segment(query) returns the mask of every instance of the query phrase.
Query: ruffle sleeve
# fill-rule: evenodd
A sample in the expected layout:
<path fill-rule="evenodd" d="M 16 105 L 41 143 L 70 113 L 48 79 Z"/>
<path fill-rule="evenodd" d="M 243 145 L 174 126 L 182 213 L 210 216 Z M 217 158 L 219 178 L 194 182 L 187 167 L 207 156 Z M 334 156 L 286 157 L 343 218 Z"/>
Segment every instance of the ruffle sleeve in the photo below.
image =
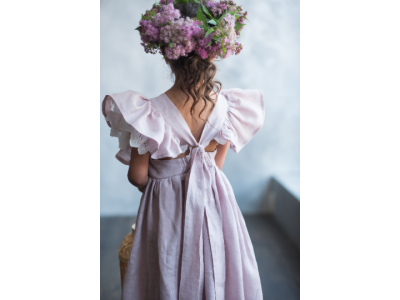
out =
<path fill-rule="evenodd" d="M 111 127 L 111 136 L 118 137 L 120 151 L 116 154 L 116 158 L 124 164 L 129 165 L 131 153 L 131 147 L 138 148 L 138 153 L 142 154 L 150 152 L 152 158 L 157 159 L 165 157 L 175 157 L 182 153 L 179 140 L 173 133 L 170 126 L 165 123 L 161 114 L 153 108 L 150 101 L 140 93 L 133 91 L 127 91 L 120 93 L 106 95 L 102 103 L 102 110 L 108 125 Z"/>
<path fill-rule="evenodd" d="M 237 153 L 248 143 L 261 128 L 264 122 L 265 113 L 264 106 L 263 94 L 262 90 L 252 89 L 243 90 L 241 89 L 231 89 L 227 90 L 222 90 L 221 93 L 227 100 L 227 112 L 223 127 L 219 132 L 218 136 L 215 138 L 219 144 L 225 144 L 229 139 L 231 149 Z"/>

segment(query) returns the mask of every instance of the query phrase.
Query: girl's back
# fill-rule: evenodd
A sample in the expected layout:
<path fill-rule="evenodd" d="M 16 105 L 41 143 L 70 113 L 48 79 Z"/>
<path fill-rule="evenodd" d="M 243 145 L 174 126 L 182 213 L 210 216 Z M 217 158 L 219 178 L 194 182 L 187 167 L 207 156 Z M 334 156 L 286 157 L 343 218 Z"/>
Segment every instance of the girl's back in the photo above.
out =
<path fill-rule="evenodd" d="M 135 236 L 124 280 L 122 295 L 123 300 L 163 299 L 168 300 L 221 299 L 259 300 L 263 299 L 259 274 L 254 252 L 243 217 L 237 205 L 231 185 L 221 170 L 229 146 L 235 152 L 239 152 L 262 127 L 264 119 L 264 106 L 262 90 L 221 89 L 221 84 L 213 79 L 216 73 L 216 68 L 212 61 L 216 55 L 225 58 L 231 53 L 238 54 L 241 49 L 235 41 L 240 32 L 246 14 L 231 1 L 220 6 L 214 2 L 205 1 L 201 4 L 191 1 L 185 4 L 171 0 L 162 0 L 143 16 L 138 29 L 147 53 L 159 48 L 176 79 L 172 88 L 159 96 L 150 99 L 138 92 L 130 91 L 107 95 L 103 102 L 103 113 L 111 129 L 111 135 L 118 137 L 120 150 L 116 156 L 122 163 L 129 165 L 128 180 L 143 192 L 137 218 Z M 210 32 L 207 23 L 215 25 Z M 202 15 L 206 10 L 210 19 Z"/>
<path fill-rule="evenodd" d="M 165 94 L 172 103 L 177 107 L 188 126 L 192 134 L 198 142 L 200 140 L 201 134 L 208 119 L 213 109 L 217 99 L 217 95 L 211 95 L 212 103 L 207 102 L 204 107 L 204 103 L 199 102 L 195 104 L 193 99 L 191 97 L 186 103 L 186 95 L 182 92 L 175 92 L 171 89 L 165 93 Z M 194 103 L 193 116 L 191 113 L 191 108 Z"/>

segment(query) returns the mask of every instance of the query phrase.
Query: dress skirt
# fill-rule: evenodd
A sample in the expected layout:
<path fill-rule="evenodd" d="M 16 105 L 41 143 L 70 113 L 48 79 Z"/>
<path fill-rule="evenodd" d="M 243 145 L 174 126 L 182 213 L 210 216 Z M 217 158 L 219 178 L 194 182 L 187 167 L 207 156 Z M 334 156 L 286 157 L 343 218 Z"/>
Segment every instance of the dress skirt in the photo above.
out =
<path fill-rule="evenodd" d="M 195 200 L 205 202 L 203 219 L 191 214 L 190 208 L 186 203 L 191 166 L 191 153 L 183 158 L 170 160 L 149 160 L 149 181 L 141 200 L 137 218 L 135 235 L 123 285 L 122 300 L 201 300 L 205 299 L 210 300 L 263 300 L 259 274 L 252 244 L 242 215 L 236 202 L 231 185 L 222 171 L 213 163 L 205 164 L 206 171 L 210 174 L 210 179 L 205 189 L 196 191 Z M 200 227 L 193 243 L 188 241 L 188 237 L 193 238 L 192 229 Z M 212 161 L 215 154 L 204 152 Z"/>

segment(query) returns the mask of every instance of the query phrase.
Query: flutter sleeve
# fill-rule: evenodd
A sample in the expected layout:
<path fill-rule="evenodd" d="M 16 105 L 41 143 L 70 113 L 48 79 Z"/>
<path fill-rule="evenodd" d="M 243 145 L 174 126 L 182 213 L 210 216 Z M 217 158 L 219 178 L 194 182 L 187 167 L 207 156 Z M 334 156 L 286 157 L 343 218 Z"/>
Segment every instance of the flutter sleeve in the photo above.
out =
<path fill-rule="evenodd" d="M 116 155 L 117 159 L 124 164 L 129 165 L 131 153 L 131 147 L 138 148 L 138 153 L 142 154 L 150 152 L 152 158 L 157 159 L 165 157 L 176 157 L 182 152 L 179 139 L 173 133 L 170 127 L 165 123 L 161 114 L 153 108 L 150 101 L 140 93 L 133 91 L 127 91 L 120 93 L 106 95 L 102 103 L 102 110 L 107 123 L 111 128 L 111 136 L 118 137 L 120 150 Z"/>
<path fill-rule="evenodd" d="M 222 90 L 221 93 L 227 100 L 227 112 L 223 127 L 220 131 L 216 139 L 218 143 L 225 144 L 227 140 L 229 140 L 231 149 L 237 153 L 250 141 L 261 128 L 264 122 L 265 111 L 264 106 L 263 94 L 262 90 L 254 89 L 249 89 L 245 90 L 239 89 L 230 89 L 228 90 Z"/>

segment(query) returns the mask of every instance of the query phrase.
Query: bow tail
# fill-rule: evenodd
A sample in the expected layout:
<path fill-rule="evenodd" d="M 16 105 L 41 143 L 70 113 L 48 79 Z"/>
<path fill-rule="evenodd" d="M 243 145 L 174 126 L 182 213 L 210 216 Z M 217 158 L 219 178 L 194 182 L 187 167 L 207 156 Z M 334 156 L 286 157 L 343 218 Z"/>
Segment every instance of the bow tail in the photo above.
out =
<path fill-rule="evenodd" d="M 206 223 L 207 229 L 209 236 L 209 241 L 211 252 L 213 267 L 214 279 L 215 299 L 225 299 L 225 249 L 220 209 L 217 205 L 217 201 L 210 201 L 205 210 L 206 214 Z"/>
<path fill-rule="evenodd" d="M 203 195 L 207 189 L 207 176 L 204 171 L 201 153 L 197 150 L 192 150 L 191 165 L 187 190 L 185 211 L 182 259 L 179 292 L 179 300 L 193 300 L 198 299 L 200 293 L 202 292 L 203 280 L 202 274 L 203 270 L 203 250 L 202 229 L 204 220 L 205 200 L 198 197 L 207 197 Z"/>
<path fill-rule="evenodd" d="M 213 290 L 211 297 L 215 299 L 225 299 L 225 253 L 223 232 L 222 225 L 221 211 L 216 190 L 213 197 L 212 184 L 213 179 L 205 157 L 205 153 L 198 148 L 195 148 L 192 153 L 191 162 L 191 167 L 187 189 L 185 211 L 183 245 L 179 294 L 179 300 L 197 300 L 202 293 L 204 286 L 204 260 L 208 261 L 211 255 L 213 278 L 213 288 L 210 287 L 210 292 Z M 203 251 L 207 252 L 207 257 L 204 257 Z M 208 251 L 202 247 L 210 248 Z M 206 231 L 202 231 L 204 227 Z"/>

